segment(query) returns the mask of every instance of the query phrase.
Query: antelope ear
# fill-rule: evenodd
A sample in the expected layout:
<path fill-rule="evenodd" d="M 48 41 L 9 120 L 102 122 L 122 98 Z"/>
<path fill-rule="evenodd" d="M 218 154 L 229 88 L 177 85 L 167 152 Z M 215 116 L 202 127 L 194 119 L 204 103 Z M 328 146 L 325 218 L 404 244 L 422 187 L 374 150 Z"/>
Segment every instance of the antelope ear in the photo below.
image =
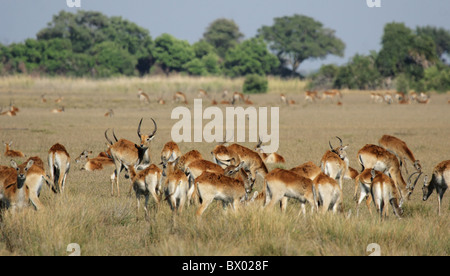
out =
<path fill-rule="evenodd" d="M 12 168 L 17 169 L 18 168 L 17 163 L 13 160 L 11 160 L 10 163 Z"/>
<path fill-rule="evenodd" d="M 26 169 L 27 170 L 33 166 L 34 162 L 33 160 L 29 160 L 27 164 Z"/>

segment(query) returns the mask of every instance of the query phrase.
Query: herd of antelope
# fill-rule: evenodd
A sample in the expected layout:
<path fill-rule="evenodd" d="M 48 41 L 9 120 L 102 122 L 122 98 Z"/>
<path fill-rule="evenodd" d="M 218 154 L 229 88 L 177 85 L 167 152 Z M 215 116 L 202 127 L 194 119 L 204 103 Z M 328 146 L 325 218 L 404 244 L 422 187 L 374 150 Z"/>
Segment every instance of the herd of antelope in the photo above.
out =
<path fill-rule="evenodd" d="M 361 173 L 349 166 L 348 145 L 344 145 L 342 138 L 336 137 L 339 144 L 336 148 L 329 142 L 330 149 L 324 153 L 318 165 L 310 161 L 290 169 L 278 168 L 269 171 L 267 164 L 286 163 L 285 158 L 277 153 L 264 153 L 261 139 L 253 149 L 235 143 L 230 145 L 225 138 L 223 142 L 211 148 L 211 154 L 209 158 L 194 149 L 183 154 L 177 144 L 172 141 L 167 142 L 161 151 L 160 162 L 152 161 L 151 145 L 156 136 L 158 128 L 156 121 L 152 118 L 153 130 L 149 132 L 141 131 L 144 119 L 140 120 L 137 128 L 138 142 L 117 138 L 115 132 L 107 129 L 104 134 L 107 142 L 107 149 L 91 159 L 92 151 L 85 150 L 75 159 L 76 163 L 83 163 L 81 170 L 87 171 L 110 170 L 111 195 L 120 197 L 119 179 L 121 171 L 126 170 L 126 178 L 130 178 L 129 195 L 133 190 L 137 201 L 137 216 L 139 215 L 142 196 L 144 200 L 145 218 L 149 216 L 149 199 L 155 200 L 155 212 L 159 209 L 160 204 L 167 200 L 174 213 L 181 213 L 186 205 L 198 205 L 196 214 L 199 218 L 214 200 L 221 200 L 225 209 L 230 206 L 234 210 L 249 204 L 259 204 L 264 208 L 272 208 L 278 204 L 285 212 L 289 198 L 298 200 L 301 206 L 300 213 L 306 214 L 306 203 L 310 204 L 312 213 L 343 212 L 343 184 L 345 179 L 355 181 L 354 198 L 358 215 L 360 205 L 364 199 L 371 214 L 370 205 L 372 201 L 381 219 L 387 216 L 390 204 L 396 217 L 400 218 L 403 212 L 402 205 L 409 200 L 422 173 L 422 166 L 403 140 L 386 134 L 376 144 L 367 144 L 359 150 L 356 157 L 362 168 Z M 37 156 L 29 158 L 19 165 L 14 159 L 27 157 L 22 152 L 11 149 L 12 142 L 5 143 L 5 157 L 11 158 L 10 166 L 0 166 L 0 200 L 2 207 L 15 211 L 31 204 L 37 210 L 45 208 L 38 198 L 44 183 L 55 193 L 64 193 L 66 180 L 71 164 L 70 156 L 65 147 L 58 143 L 51 147 L 48 152 L 49 175 L 46 174 L 43 161 Z M 438 213 L 441 214 L 441 201 L 450 181 L 450 160 L 439 163 L 434 169 L 430 181 L 428 176 L 424 176 L 423 193 L 423 201 L 427 200 L 435 189 L 438 196 Z M 261 179 L 260 191 L 254 191 L 258 174 Z M 414 172 L 408 172 L 407 163 L 413 164 Z M 407 176 L 403 178 L 403 170 Z"/>

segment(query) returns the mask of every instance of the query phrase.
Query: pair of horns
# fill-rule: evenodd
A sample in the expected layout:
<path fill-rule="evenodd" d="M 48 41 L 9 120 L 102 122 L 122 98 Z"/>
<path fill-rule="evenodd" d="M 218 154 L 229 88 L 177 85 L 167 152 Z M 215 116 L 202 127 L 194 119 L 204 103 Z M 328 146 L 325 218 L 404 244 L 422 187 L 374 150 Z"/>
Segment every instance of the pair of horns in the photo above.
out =
<path fill-rule="evenodd" d="M 343 146 L 343 142 L 341 138 L 337 136 L 336 137 L 340 142 L 340 146 L 342 147 Z M 331 143 L 331 141 L 329 141 L 329 145 L 332 151 L 334 151 L 334 149 Z"/>
<path fill-rule="evenodd" d="M 154 136 L 157 130 L 157 125 L 154 119 L 152 117 L 151 120 L 152 120 L 154 125 L 154 129 L 153 132 L 148 136 L 152 137 Z M 143 119 L 144 118 L 141 118 L 138 128 L 137 133 L 140 138 L 142 136 L 141 131 L 141 126 Z"/>

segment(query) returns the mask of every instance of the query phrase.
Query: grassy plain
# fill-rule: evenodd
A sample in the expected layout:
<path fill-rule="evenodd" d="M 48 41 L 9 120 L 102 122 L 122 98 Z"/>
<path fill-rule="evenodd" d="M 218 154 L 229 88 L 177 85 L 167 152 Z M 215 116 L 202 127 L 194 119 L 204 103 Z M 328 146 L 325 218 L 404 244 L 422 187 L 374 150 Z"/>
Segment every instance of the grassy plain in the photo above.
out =
<path fill-rule="evenodd" d="M 156 213 L 152 201 L 150 221 L 145 220 L 141 212 L 136 220 L 135 198 L 127 195 L 130 182 L 121 175 L 121 197 L 110 197 L 110 171 L 94 172 L 80 171 L 81 165 L 73 163 L 68 177 L 66 195 L 56 196 L 45 187 L 40 198 L 47 209 L 37 212 L 29 209 L 17 214 L 4 213 L 0 225 L 0 255 L 68 255 L 67 244 L 79 243 L 82 255 L 342 255 L 367 255 L 366 246 L 374 242 L 380 245 L 382 255 L 450 255 L 450 206 L 447 193 L 444 197 L 442 216 L 437 216 L 437 199 L 434 193 L 426 203 L 422 201 L 421 178 L 410 201 L 405 203 L 403 220 L 396 220 L 392 213 L 386 221 L 380 222 L 378 216 L 371 217 L 365 206 L 361 206 L 360 216 L 356 218 L 355 203 L 352 198 L 354 183 L 347 180 L 344 184 L 344 213 L 352 212 L 350 219 L 343 215 L 298 215 L 299 204 L 290 200 L 287 212 L 261 210 L 260 206 L 248 206 L 235 213 L 222 211 L 221 204 L 212 204 L 199 222 L 195 217 L 196 206 L 187 207 L 182 215 L 174 217 L 166 201 Z M 187 93 L 190 107 L 198 89 L 205 89 L 219 101 L 222 90 L 241 91 L 243 79 L 173 77 L 169 78 L 119 79 L 100 80 L 49 78 L 8 77 L 0 79 L 0 106 L 6 108 L 11 100 L 21 109 L 16 117 L 0 116 L 0 141 L 14 141 L 13 148 L 21 150 L 28 156 L 39 156 L 46 161 L 48 149 L 57 142 L 64 144 L 74 160 L 85 148 L 97 152 L 105 150 L 104 130 L 114 128 L 117 136 L 137 142 L 136 130 L 140 118 L 144 117 L 143 131 L 152 131 L 151 117 L 158 122 L 158 132 L 151 149 L 152 160 L 159 161 L 160 152 L 165 142 L 169 141 L 171 128 L 176 121 L 169 118 L 175 105 L 171 100 L 173 93 L 179 90 Z M 280 146 L 278 152 L 286 158 L 285 168 L 291 168 L 307 161 L 313 161 L 318 164 L 330 141 L 337 143 L 335 136 L 340 136 L 349 147 L 350 166 L 360 171 L 356 158 L 357 151 L 367 143 L 377 143 L 382 134 L 391 134 L 405 140 L 422 164 L 425 173 L 430 174 L 434 166 L 441 161 L 449 159 L 450 109 L 448 94 L 433 94 L 429 105 L 370 104 L 369 91 L 344 91 L 341 107 L 331 102 L 306 103 L 303 99 L 305 82 L 270 79 L 268 95 L 253 95 L 249 98 L 258 106 L 280 106 Z M 214 144 L 202 143 L 179 143 L 182 153 L 197 148 L 208 160 Z M 151 104 L 140 104 L 136 92 L 140 87 L 153 99 Z M 280 105 L 279 93 L 285 93 L 298 103 L 291 106 Z M 64 105 L 66 112 L 53 115 L 50 110 Z M 0 164 L 4 165 L 10 163 L 1 150 Z M 164 96 L 167 105 L 157 105 L 155 99 Z M 115 113 L 114 118 L 103 117 L 111 107 Z M 53 101 L 61 96 L 65 99 L 58 105 Z M 260 177 L 255 188 L 261 189 L 262 182 Z M 44 93 L 48 103 L 40 102 Z M 209 106 L 209 100 L 204 100 L 203 107 Z M 253 143 L 243 143 L 252 148 Z"/>

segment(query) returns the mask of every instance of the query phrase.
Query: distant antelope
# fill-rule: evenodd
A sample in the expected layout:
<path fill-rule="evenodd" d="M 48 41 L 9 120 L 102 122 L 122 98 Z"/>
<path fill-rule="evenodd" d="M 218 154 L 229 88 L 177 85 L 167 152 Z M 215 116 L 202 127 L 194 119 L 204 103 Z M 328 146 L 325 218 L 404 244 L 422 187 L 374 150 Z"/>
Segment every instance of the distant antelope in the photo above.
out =
<path fill-rule="evenodd" d="M 213 200 L 221 200 L 225 208 L 229 203 L 235 211 L 238 209 L 240 201 L 246 200 L 248 194 L 253 190 L 254 180 L 242 170 L 243 175 L 246 176 L 243 181 L 241 180 L 229 177 L 222 174 L 207 172 L 202 173 L 195 181 L 195 185 L 201 204 L 196 213 L 197 217 L 200 217 Z M 234 170 L 240 170 L 242 166 L 237 166 Z"/>
<path fill-rule="evenodd" d="M 318 205 L 322 210 L 322 213 L 332 210 L 334 214 L 335 213 L 342 210 L 342 204 L 343 198 L 342 191 L 336 180 L 321 172 L 318 176 L 314 178 L 313 182 L 316 194 L 316 198 Z"/>
<path fill-rule="evenodd" d="M 13 143 L 11 140 L 9 143 L 7 143 L 3 141 L 3 143 L 5 146 L 5 151 L 4 155 L 7 157 L 25 157 L 25 154 L 23 152 L 14 150 L 10 150 L 12 149 L 10 148 Z"/>
<path fill-rule="evenodd" d="M 188 104 L 187 98 L 185 94 L 182 92 L 179 91 L 175 93 L 173 97 L 174 102 L 180 102 L 186 104 Z"/>
<path fill-rule="evenodd" d="M 420 161 L 415 158 L 413 153 L 408 147 L 405 142 L 398 138 L 390 135 L 383 135 L 379 141 L 379 145 L 397 156 L 399 160 L 400 164 L 400 169 L 404 163 L 404 165 L 406 174 L 408 174 L 407 165 L 407 159 L 411 161 L 417 171 L 420 172 L 422 168 L 421 167 Z"/>
<path fill-rule="evenodd" d="M 109 144 L 110 151 L 115 164 L 114 178 L 111 182 L 112 186 L 114 185 L 114 179 L 116 183 L 117 193 L 118 197 L 120 195 L 119 186 L 119 175 L 123 168 L 127 168 L 132 165 L 136 168 L 140 167 L 145 168 L 150 165 L 151 160 L 149 147 L 150 147 L 151 142 L 154 138 L 157 130 L 157 126 L 156 122 L 152 119 L 154 126 L 154 130 L 148 135 L 142 134 L 141 131 L 142 118 L 140 121 L 137 131 L 138 136 L 140 139 L 140 144 L 138 145 L 130 141 L 125 139 L 121 139 L 114 143 L 107 137 L 107 129 L 105 132 L 105 136 Z M 114 190 L 112 187 L 112 195 L 114 195 Z"/>
<path fill-rule="evenodd" d="M 428 104 L 430 102 L 430 98 L 424 99 L 417 98 L 416 101 L 420 104 Z"/>
<path fill-rule="evenodd" d="M 340 91 L 335 89 L 327 91 L 325 91 L 323 92 L 322 97 L 324 100 L 328 99 L 332 100 L 337 97 L 342 98 L 342 95 Z"/>
<path fill-rule="evenodd" d="M 273 153 L 268 153 L 270 154 L 265 153 L 261 145 L 262 145 L 262 141 L 263 140 L 259 139 L 258 143 L 255 148 L 254 151 L 256 151 L 260 156 L 266 164 L 283 163 L 285 163 L 285 161 L 284 157 L 275 152 Z"/>
<path fill-rule="evenodd" d="M 306 214 L 305 203 L 308 202 L 311 206 L 311 212 L 318 211 L 317 196 L 313 182 L 310 178 L 303 177 L 291 171 L 277 168 L 273 170 L 265 176 L 265 182 L 266 198 L 265 207 L 272 208 L 277 203 L 281 201 L 281 208 L 284 213 L 286 209 L 288 198 L 293 198 L 300 201 L 303 214 Z"/>
<path fill-rule="evenodd" d="M 51 147 L 48 153 L 48 163 L 50 170 L 51 179 L 52 179 L 55 185 L 57 185 L 57 191 L 63 194 L 67 175 L 70 169 L 70 156 L 65 147 L 58 143 Z"/>
<path fill-rule="evenodd" d="M 400 190 L 402 198 L 408 201 L 410 196 L 413 191 L 407 184 L 404 179 L 401 173 L 399 161 L 394 154 L 379 146 L 375 145 L 368 144 L 366 145 L 358 151 L 357 156 L 358 160 L 362 166 L 362 172 L 366 168 L 373 168 L 378 171 L 388 172 L 393 180 L 397 188 Z"/>
<path fill-rule="evenodd" d="M 133 165 L 128 165 L 128 170 L 130 173 L 130 177 L 133 189 L 135 192 L 137 203 L 136 213 L 138 217 L 140 206 L 140 200 L 141 196 L 145 196 L 145 202 L 144 206 L 145 214 L 145 218 L 148 219 L 148 207 L 149 196 L 152 195 L 158 205 L 160 201 L 158 194 L 161 194 L 161 188 L 162 172 L 160 168 L 153 164 L 152 164 L 142 171 L 136 172 Z"/>
<path fill-rule="evenodd" d="M 42 94 L 44 95 L 41 95 L 41 102 L 43 103 L 47 103 L 47 100 L 45 96 L 46 96 L 46 94 Z"/>
<path fill-rule="evenodd" d="M 172 210 L 176 212 L 181 213 L 187 201 L 189 205 L 189 182 L 188 178 L 185 173 L 177 168 L 177 163 L 180 157 L 179 157 L 173 161 L 170 161 L 163 165 L 163 170 L 162 174 L 165 179 L 163 184 L 165 191 L 166 197 L 169 201 Z"/>
<path fill-rule="evenodd" d="M 431 179 L 428 184 L 428 176 L 425 176 L 424 180 L 423 193 L 423 201 L 427 200 L 435 189 L 438 196 L 438 215 L 442 214 L 441 213 L 441 204 L 443 196 L 447 189 L 450 183 L 450 160 L 439 163 L 433 170 L 433 174 Z"/>
<path fill-rule="evenodd" d="M 197 96 L 199 98 L 206 98 L 208 97 L 208 93 L 204 90 L 203 89 L 199 89 Z"/>
<path fill-rule="evenodd" d="M 86 162 L 82 168 L 81 169 L 81 170 L 92 171 L 97 171 L 102 170 L 108 168 L 115 168 L 115 165 L 113 159 L 109 157 L 104 155 L 95 157 L 96 158 L 88 158 L 90 157 L 88 156 L 92 154 L 92 151 L 85 150 L 75 159 L 75 163 Z M 105 153 L 100 153 L 103 154 Z"/>
<path fill-rule="evenodd" d="M 280 94 L 280 98 L 281 102 L 287 105 L 288 105 L 287 99 L 285 95 L 284 94 Z"/>
<path fill-rule="evenodd" d="M 20 111 L 20 109 L 18 107 L 14 106 L 12 101 L 10 101 L 9 110 L 12 112 L 16 113 Z"/>
<path fill-rule="evenodd" d="M 306 91 L 305 94 L 305 101 L 310 102 L 315 102 L 316 99 L 319 99 L 318 94 L 318 92 L 316 91 Z"/>
<path fill-rule="evenodd" d="M 164 146 L 161 152 L 161 161 L 164 165 L 165 164 L 168 162 L 172 162 L 182 155 L 180 150 L 178 146 L 175 142 L 171 141 L 168 141 Z"/>
<path fill-rule="evenodd" d="M 65 107 L 63 106 L 64 107 L 52 109 L 51 112 L 52 113 L 56 114 L 60 113 L 65 112 Z"/>
<path fill-rule="evenodd" d="M 63 101 L 64 97 L 60 96 L 58 97 L 60 98 L 55 99 L 54 102 L 57 103 L 61 103 Z"/>
<path fill-rule="evenodd" d="M 39 199 L 40 194 L 44 181 L 49 187 L 53 192 L 57 192 L 55 185 L 52 179 L 45 173 L 44 164 L 41 158 L 34 156 L 36 157 L 31 157 L 24 163 L 28 163 L 29 161 L 33 161 L 33 165 L 28 169 L 28 173 L 26 178 L 25 183 L 29 190 L 29 198 L 36 210 L 44 209 L 44 206 Z"/>
<path fill-rule="evenodd" d="M 243 103 L 245 102 L 245 98 L 243 94 L 239 92 L 234 92 L 233 95 L 233 99 L 232 97 L 233 103 L 239 102 Z"/>
<path fill-rule="evenodd" d="M 0 107 L 0 116 L 7 116 L 12 117 L 17 115 L 16 112 L 9 110 L 2 112 L 3 108 L 1 107 Z"/>
<path fill-rule="evenodd" d="M 382 103 L 384 100 L 384 98 L 382 94 L 374 92 L 373 91 L 370 95 L 371 99 L 371 102 L 376 103 Z"/>
<path fill-rule="evenodd" d="M 28 205 L 29 197 L 29 190 L 25 184 L 26 179 L 27 177 L 28 171 L 33 164 L 33 161 L 31 160 L 19 166 L 17 164 L 14 160 L 11 160 L 11 168 L 5 168 L 3 167 L 0 171 L 0 200 L 7 204 L 5 205 L 10 208 L 13 213 L 18 209 L 22 209 Z"/>
<path fill-rule="evenodd" d="M 140 88 L 139 87 L 137 94 L 138 97 L 141 102 L 146 103 L 150 103 L 150 99 L 147 93 L 143 92 L 144 91 Z"/>
<path fill-rule="evenodd" d="M 321 168 L 324 173 L 334 179 L 339 179 L 339 186 L 343 189 L 343 181 L 348 170 L 349 162 L 346 151 L 349 145 L 344 146 L 341 138 L 336 137 L 340 142 L 340 146 L 335 148 L 334 149 L 332 145 L 329 141 L 330 150 L 327 151 L 322 158 L 321 163 Z"/>
<path fill-rule="evenodd" d="M 245 104 L 248 105 L 253 105 L 253 103 L 249 98 L 249 96 L 247 96 L 247 97 L 244 101 Z"/>
<path fill-rule="evenodd" d="M 110 117 L 110 118 L 114 117 L 114 111 L 111 109 L 109 109 L 107 113 L 105 113 L 104 117 Z"/>

